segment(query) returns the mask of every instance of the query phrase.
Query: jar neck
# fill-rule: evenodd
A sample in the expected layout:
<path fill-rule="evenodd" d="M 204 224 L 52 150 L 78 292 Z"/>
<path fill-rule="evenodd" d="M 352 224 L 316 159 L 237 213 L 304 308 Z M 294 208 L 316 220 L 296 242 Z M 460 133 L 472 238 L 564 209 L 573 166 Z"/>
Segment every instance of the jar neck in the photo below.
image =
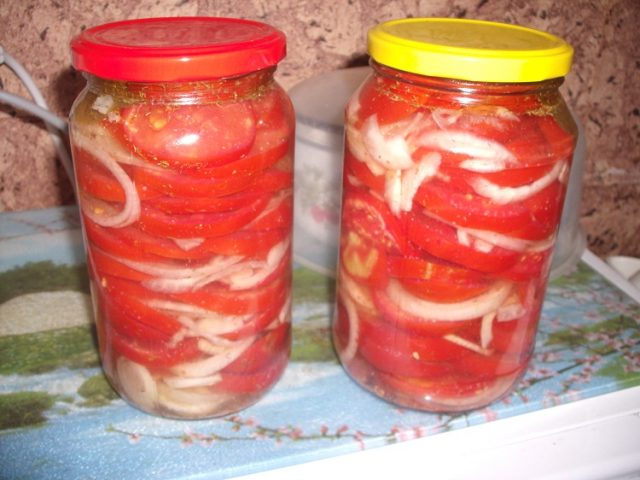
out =
<path fill-rule="evenodd" d="M 258 97 L 271 87 L 274 82 L 275 67 L 265 69 L 239 76 L 194 81 L 176 82 L 133 82 L 109 80 L 86 74 L 87 84 L 87 89 L 97 95 L 111 95 L 123 103 L 157 103 L 181 105 L 215 103 L 243 100 Z"/>
<path fill-rule="evenodd" d="M 378 63 L 371 59 L 370 64 L 375 74 L 386 79 L 388 83 L 395 84 L 400 94 L 403 89 L 403 84 L 410 84 L 412 89 L 424 89 L 425 94 L 446 97 L 447 102 L 457 103 L 463 106 L 480 105 L 490 103 L 502 104 L 501 98 L 508 99 L 510 104 L 514 102 L 516 98 L 520 97 L 524 98 L 534 96 L 543 101 L 543 105 L 547 105 L 551 108 L 563 102 L 559 89 L 565 78 L 556 78 L 538 82 L 520 83 L 496 83 L 480 82 L 425 76 L 395 69 Z"/>

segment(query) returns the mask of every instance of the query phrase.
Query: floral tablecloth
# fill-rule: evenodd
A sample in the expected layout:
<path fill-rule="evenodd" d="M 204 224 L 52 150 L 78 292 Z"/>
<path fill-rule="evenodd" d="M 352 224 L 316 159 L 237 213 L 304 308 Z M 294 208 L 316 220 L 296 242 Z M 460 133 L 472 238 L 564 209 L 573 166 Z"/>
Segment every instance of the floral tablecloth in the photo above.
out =
<path fill-rule="evenodd" d="M 0 215 L 0 453 L 2 478 L 59 479 L 119 478 L 124 479 L 226 478 L 404 441 L 504 418 L 640 385 L 640 306 L 586 264 L 580 263 L 573 273 L 553 281 L 546 296 L 534 360 L 522 382 L 510 396 L 483 409 L 466 414 L 448 415 L 429 414 L 394 407 L 362 390 L 340 369 L 330 344 L 329 325 L 332 308 L 333 280 L 303 266 L 295 268 L 293 317 L 294 345 L 291 362 L 279 384 L 255 406 L 225 418 L 190 422 L 159 419 L 140 412 L 121 401 L 110 388 L 100 370 L 91 323 L 91 312 L 78 217 L 73 206 Z"/>

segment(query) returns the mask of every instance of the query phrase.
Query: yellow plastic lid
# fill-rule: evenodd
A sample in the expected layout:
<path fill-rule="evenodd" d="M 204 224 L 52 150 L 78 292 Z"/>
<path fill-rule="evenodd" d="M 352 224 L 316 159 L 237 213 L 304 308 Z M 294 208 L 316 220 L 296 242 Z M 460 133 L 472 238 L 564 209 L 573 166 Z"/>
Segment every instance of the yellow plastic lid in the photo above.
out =
<path fill-rule="evenodd" d="M 514 83 L 534 82 L 565 76 L 570 70 L 574 48 L 560 38 L 545 32 L 520 26 L 479 20 L 440 18 L 408 18 L 381 23 L 368 32 L 368 44 L 369 54 L 377 62 L 395 69 L 422 75 L 483 82 Z"/>

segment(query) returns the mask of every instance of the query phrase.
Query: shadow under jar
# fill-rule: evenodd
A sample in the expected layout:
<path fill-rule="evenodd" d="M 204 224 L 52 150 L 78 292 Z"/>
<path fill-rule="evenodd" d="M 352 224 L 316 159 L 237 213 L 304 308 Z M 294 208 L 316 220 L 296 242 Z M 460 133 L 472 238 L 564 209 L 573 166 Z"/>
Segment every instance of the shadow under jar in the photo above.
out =
<path fill-rule="evenodd" d="M 485 406 L 509 392 L 526 370 L 533 351 L 556 235 L 558 230 L 576 136 L 574 122 L 558 90 L 571 65 L 572 47 L 552 35 L 521 27 L 480 21 L 449 19 L 403 19 L 379 25 L 368 33 L 373 72 L 349 101 L 346 111 L 346 133 L 337 304 L 333 327 L 334 344 L 345 369 L 362 386 L 386 400 L 407 407 L 436 412 L 465 411 Z"/>
<path fill-rule="evenodd" d="M 75 103 L 70 117 L 70 133 L 102 365 L 113 386 L 131 405 L 160 416 L 190 419 L 219 416 L 238 411 L 258 401 L 277 381 L 287 365 L 290 349 L 292 193 L 294 115 L 290 99 L 274 79 L 275 66 L 285 55 L 285 34 L 265 24 L 238 19 L 193 17 L 134 20 L 103 25 L 86 30 L 72 42 L 74 66 L 85 73 L 88 84 Z"/>

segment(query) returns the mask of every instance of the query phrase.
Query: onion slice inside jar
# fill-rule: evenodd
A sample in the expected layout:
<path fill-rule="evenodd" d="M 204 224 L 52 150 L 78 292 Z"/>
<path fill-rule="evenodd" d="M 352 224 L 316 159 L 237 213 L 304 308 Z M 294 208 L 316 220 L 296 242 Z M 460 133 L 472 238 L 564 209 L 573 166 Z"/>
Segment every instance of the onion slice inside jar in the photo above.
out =
<path fill-rule="evenodd" d="M 497 310 L 511 292 L 511 283 L 500 281 L 496 282 L 494 286 L 484 293 L 480 295 L 464 301 L 453 303 L 442 303 L 429 301 L 415 296 L 406 291 L 397 280 L 390 280 L 387 290 L 388 297 L 402 310 L 426 321 L 462 321 L 475 319 Z"/>
<path fill-rule="evenodd" d="M 477 194 L 490 199 L 495 203 L 501 205 L 525 200 L 542 190 L 564 175 L 564 171 L 568 169 L 568 163 L 564 161 L 555 164 L 551 171 L 529 184 L 516 187 L 505 187 L 497 185 L 485 178 L 475 178 L 469 183 Z"/>

